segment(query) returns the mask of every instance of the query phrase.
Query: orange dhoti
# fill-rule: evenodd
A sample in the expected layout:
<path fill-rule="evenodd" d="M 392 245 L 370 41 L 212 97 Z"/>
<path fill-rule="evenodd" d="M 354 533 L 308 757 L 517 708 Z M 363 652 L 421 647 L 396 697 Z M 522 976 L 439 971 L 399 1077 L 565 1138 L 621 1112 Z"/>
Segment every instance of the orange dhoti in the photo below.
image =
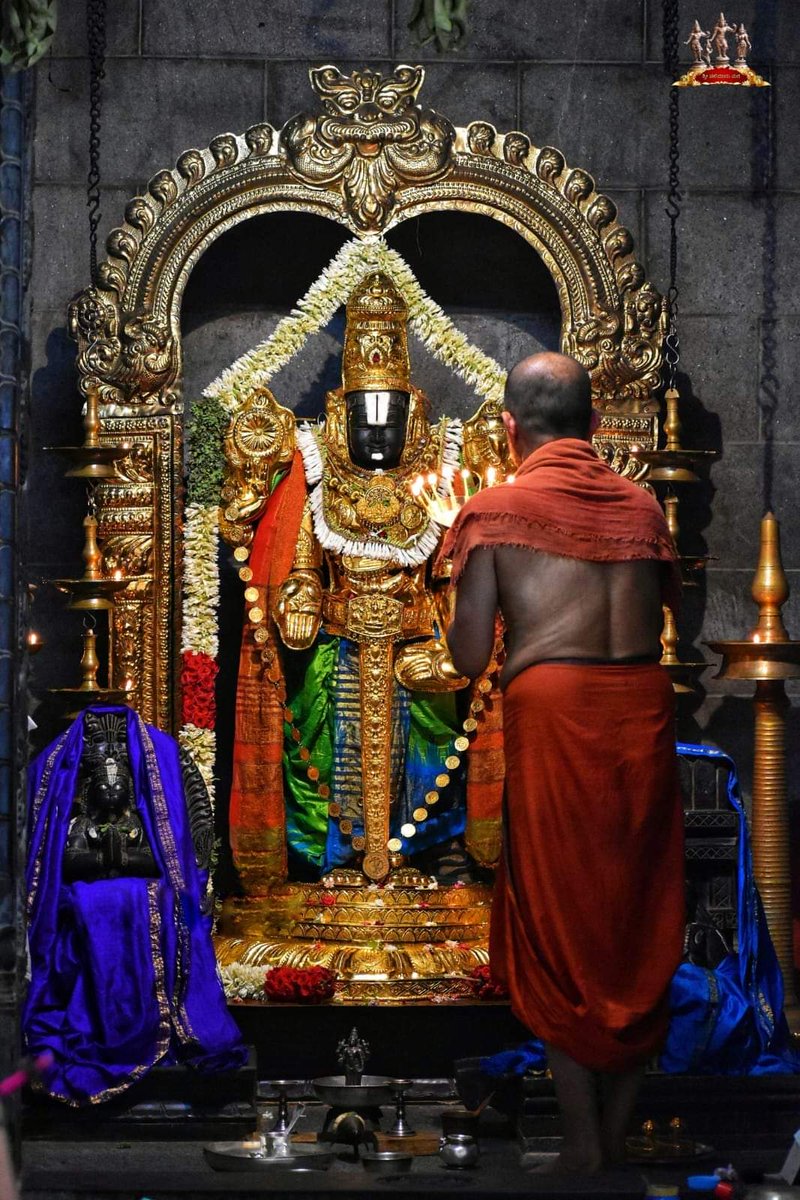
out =
<path fill-rule="evenodd" d="M 490 956 L 493 975 L 507 986 L 515 1015 L 536 1035 L 592 1070 L 625 1071 L 657 1051 L 666 1033 L 668 986 L 681 959 L 684 929 L 684 874 L 683 819 L 675 745 L 673 692 L 667 675 L 657 664 L 534 664 L 511 681 L 503 697 L 506 774 L 505 847 L 493 900 Z"/>

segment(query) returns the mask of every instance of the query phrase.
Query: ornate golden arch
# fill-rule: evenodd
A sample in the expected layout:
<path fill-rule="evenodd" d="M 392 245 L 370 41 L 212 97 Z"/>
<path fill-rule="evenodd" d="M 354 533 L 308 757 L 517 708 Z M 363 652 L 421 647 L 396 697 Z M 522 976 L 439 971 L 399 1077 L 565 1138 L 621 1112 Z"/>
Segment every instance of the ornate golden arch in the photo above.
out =
<path fill-rule="evenodd" d="M 279 131 L 266 124 L 254 125 L 244 135 L 222 134 L 206 150 L 186 150 L 173 169 L 157 172 L 144 195 L 134 197 L 126 207 L 124 224 L 111 231 L 96 281 L 70 304 L 70 330 L 77 341 L 80 388 L 100 395 L 103 440 L 131 442 L 132 450 L 117 479 L 97 490 L 107 563 L 134 577 L 115 613 L 115 683 L 126 687 L 145 718 L 171 728 L 178 569 L 174 532 L 179 509 L 182 354 L 179 318 L 183 291 L 194 264 L 213 240 L 241 221 L 265 212 L 310 212 L 334 220 L 361 238 L 379 234 L 418 214 L 451 210 L 482 214 L 504 223 L 529 242 L 546 264 L 558 289 L 562 313 L 561 346 L 590 370 L 596 406 L 604 412 L 603 433 L 609 449 L 654 445 L 665 306 L 634 256 L 633 236 L 617 220 L 617 210 L 586 171 L 568 166 L 559 149 L 535 147 L 523 132 L 500 134 L 486 121 L 456 129 L 444 116 L 415 104 L 425 75 L 422 67 L 400 66 L 386 79 L 368 69 L 345 77 L 332 65 L 309 72 L 322 112 L 298 114 Z"/>

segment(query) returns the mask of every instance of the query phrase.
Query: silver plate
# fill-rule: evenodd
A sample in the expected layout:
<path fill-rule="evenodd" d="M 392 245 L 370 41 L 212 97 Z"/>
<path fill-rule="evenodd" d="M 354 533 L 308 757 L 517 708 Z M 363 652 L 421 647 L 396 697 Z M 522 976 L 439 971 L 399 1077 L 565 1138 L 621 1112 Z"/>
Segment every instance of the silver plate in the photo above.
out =
<path fill-rule="evenodd" d="M 215 1170 L 233 1172 L 269 1172 L 277 1170 L 327 1170 L 334 1161 L 335 1151 L 331 1147 L 299 1143 L 291 1144 L 289 1154 L 283 1155 L 267 1156 L 248 1143 L 236 1142 L 218 1142 L 204 1146 L 203 1150 L 207 1161 Z"/>
<path fill-rule="evenodd" d="M 368 1172 L 378 1175 L 387 1176 L 393 1176 L 410 1172 L 413 1162 L 413 1155 L 409 1152 L 387 1150 L 389 1151 L 362 1151 L 361 1160 L 364 1167 Z"/>

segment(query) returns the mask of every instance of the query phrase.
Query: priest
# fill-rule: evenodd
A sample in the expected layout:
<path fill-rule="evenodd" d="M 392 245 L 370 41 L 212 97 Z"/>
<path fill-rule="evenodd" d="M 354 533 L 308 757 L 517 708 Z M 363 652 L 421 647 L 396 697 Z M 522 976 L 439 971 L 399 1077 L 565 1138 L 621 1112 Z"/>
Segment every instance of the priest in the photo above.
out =
<path fill-rule="evenodd" d="M 672 687 L 659 662 L 663 604 L 678 605 L 679 581 L 674 545 L 657 500 L 601 463 L 590 443 L 595 426 L 589 377 L 583 367 L 567 356 L 545 353 L 521 361 L 508 376 L 503 418 L 518 468 L 514 480 L 480 492 L 462 507 L 441 552 L 452 556 L 455 605 L 447 640 L 456 671 L 475 678 L 491 657 L 498 609 L 505 627 L 506 658 L 502 674 L 506 774 L 503 854 L 493 903 L 490 954 L 493 975 L 507 986 L 516 1016 L 545 1042 L 565 1127 L 560 1166 L 591 1173 L 624 1157 L 624 1139 L 645 1061 L 657 1052 L 667 1032 L 669 984 L 681 958 L 684 923 L 683 819 L 676 760 Z"/>

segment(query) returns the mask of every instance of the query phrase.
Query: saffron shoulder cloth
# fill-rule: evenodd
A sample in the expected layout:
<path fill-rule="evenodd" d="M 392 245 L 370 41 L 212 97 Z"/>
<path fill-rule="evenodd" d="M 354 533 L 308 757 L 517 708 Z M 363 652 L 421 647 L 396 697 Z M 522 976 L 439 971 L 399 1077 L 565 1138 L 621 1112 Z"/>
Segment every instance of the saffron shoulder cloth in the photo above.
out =
<path fill-rule="evenodd" d="M 184 795 L 178 748 L 172 737 L 146 724 L 131 708 L 98 706 L 86 711 L 124 714 L 135 801 L 159 871 L 158 879 L 125 878 L 69 883 L 62 879 L 62 860 L 79 778 L 85 712 L 30 765 L 29 779 L 28 933 L 32 976 L 22 1018 L 27 1050 L 35 1056 L 50 1050 L 55 1060 L 44 1089 L 72 1106 L 103 1101 L 125 1090 L 157 1063 L 184 1062 L 208 1073 L 242 1066 L 248 1052 L 226 1007 L 210 935 L 210 918 L 200 911 L 206 876 L 196 865 Z"/>
<path fill-rule="evenodd" d="M 600 460 L 588 441 L 564 437 L 544 444 L 521 463 L 514 480 L 480 491 L 465 503 L 443 543 L 441 557 L 452 557 L 452 581 L 458 583 L 472 549 L 483 546 L 510 545 L 578 559 L 613 562 L 647 559 L 664 563 L 663 601 L 676 612 L 680 595 L 680 575 L 674 543 L 658 501 L 641 487 L 622 477 Z"/>

